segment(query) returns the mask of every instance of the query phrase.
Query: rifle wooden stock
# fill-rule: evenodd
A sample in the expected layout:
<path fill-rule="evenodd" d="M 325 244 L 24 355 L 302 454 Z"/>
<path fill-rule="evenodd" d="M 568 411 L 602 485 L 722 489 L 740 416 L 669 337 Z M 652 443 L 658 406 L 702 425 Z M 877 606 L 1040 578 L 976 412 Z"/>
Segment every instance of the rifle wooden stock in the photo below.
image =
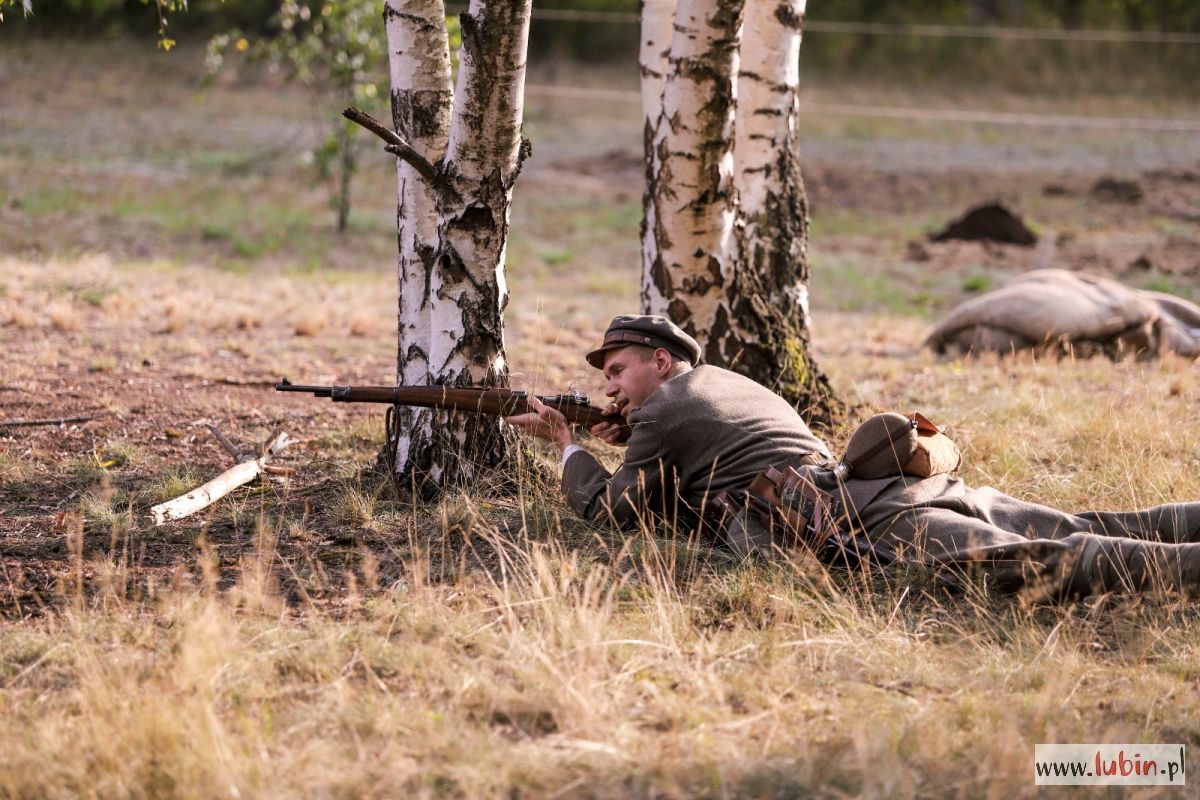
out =
<path fill-rule="evenodd" d="M 336 402 L 361 402 L 434 408 L 499 416 L 510 416 L 526 413 L 531 410 L 528 392 L 502 388 L 467 388 L 440 386 L 317 386 L 293 384 L 285 378 L 276 387 L 276 391 L 309 393 L 317 397 L 326 397 Z M 622 417 L 605 415 L 602 409 L 589 403 L 587 397 L 576 393 L 564 395 L 534 396 L 544 404 L 561 412 L 570 424 L 588 427 L 603 422 L 620 422 Z"/>

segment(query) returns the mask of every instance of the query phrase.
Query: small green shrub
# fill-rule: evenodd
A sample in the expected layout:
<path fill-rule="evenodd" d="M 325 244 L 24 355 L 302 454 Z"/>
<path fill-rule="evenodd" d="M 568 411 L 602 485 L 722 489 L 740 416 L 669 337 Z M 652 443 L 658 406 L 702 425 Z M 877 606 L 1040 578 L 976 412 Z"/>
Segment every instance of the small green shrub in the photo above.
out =
<path fill-rule="evenodd" d="M 963 291 L 974 293 L 980 293 L 986 291 L 990 288 L 991 284 L 989 276 L 977 273 L 964 278 L 961 285 Z"/>

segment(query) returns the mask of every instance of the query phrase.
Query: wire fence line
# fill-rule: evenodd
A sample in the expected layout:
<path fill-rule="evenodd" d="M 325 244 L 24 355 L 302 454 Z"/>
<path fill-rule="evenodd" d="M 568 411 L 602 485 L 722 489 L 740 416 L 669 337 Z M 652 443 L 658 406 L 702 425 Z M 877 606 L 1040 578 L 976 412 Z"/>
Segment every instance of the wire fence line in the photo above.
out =
<path fill-rule="evenodd" d="M 942 38 L 961 38 L 1082 42 L 1115 42 L 1200 44 L 1200 34 L 1184 32 L 1102 30 L 1073 30 L 1025 27 L 997 27 L 926 24 L 909 25 L 859 22 L 819 21 L 806 21 L 805 32 L 819 32 Z"/>
<path fill-rule="evenodd" d="M 801 111 L 838 116 L 861 116 L 916 120 L 1016 126 L 1097 129 L 1176 133 L 1200 133 L 1200 120 L 1181 119 L 1085 116 L 1053 114 L 1035 114 L 1016 112 L 998 112 L 978 110 L 939 109 L 814 103 L 801 105 Z"/>
<path fill-rule="evenodd" d="M 803 103 L 801 109 L 805 113 L 831 116 L 888 118 L 924 122 L 1156 132 L 1200 134 L 1200 119 L 1181 119 L 1002 112 L 978 109 L 955 109 L 819 103 Z M 901 24 L 808 20 L 804 31 L 865 35 L 1079 42 L 1120 42 L 1200 44 L 1200 33 L 1108 30 L 1068 30 L 1022 27 L 965 26 L 934 24 Z M 525 88 L 530 95 L 570 99 L 641 103 L 639 91 L 540 84 L 530 84 Z M 533 17 L 538 20 L 638 25 L 638 13 L 534 8 Z M 446 13 L 459 13 L 467 9 L 463 4 L 446 5 Z"/>
<path fill-rule="evenodd" d="M 1200 119 L 1185 119 L 1091 116 L 974 110 L 801 102 L 801 113 L 830 116 L 890 118 L 917 121 L 1015 126 L 1160 132 L 1165 133 L 1200 133 Z M 637 91 L 538 84 L 528 84 L 525 89 L 530 95 L 568 99 L 609 101 L 641 104 L 641 95 Z"/>
<path fill-rule="evenodd" d="M 958 25 L 882 23 L 822 20 L 805 20 L 804 32 L 910 37 L 1085 42 L 1181 44 L 1200 44 L 1200 33 L 1161 31 L 1142 31 Z M 639 25 L 639 15 L 634 12 L 615 12 L 534 8 L 533 17 L 535 20 Z M 446 13 L 456 14 L 466 11 L 467 6 L 452 4 L 446 6 Z"/>

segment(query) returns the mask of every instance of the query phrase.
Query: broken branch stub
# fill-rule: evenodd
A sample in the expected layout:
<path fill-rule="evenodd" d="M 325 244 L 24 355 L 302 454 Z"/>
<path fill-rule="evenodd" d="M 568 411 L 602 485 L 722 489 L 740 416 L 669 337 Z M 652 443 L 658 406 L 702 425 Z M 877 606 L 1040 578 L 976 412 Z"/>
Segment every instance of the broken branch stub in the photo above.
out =
<path fill-rule="evenodd" d="M 204 425 L 215 437 L 223 448 L 239 463 L 247 460 L 251 457 L 236 447 L 228 437 L 215 426 L 211 424 Z"/>
<path fill-rule="evenodd" d="M 444 186 L 444 182 L 439 175 L 436 166 L 418 152 L 402 137 L 365 112 L 354 107 L 343 110 L 343 116 L 370 131 L 386 143 L 385 149 L 410 165 L 430 184 L 439 187 Z"/>

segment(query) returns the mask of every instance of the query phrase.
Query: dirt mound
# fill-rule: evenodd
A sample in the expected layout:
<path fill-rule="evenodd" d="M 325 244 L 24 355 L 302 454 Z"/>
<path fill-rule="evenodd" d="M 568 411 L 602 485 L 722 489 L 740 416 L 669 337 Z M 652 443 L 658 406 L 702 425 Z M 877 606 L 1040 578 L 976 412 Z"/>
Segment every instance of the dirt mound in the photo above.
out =
<path fill-rule="evenodd" d="M 1142 176 L 1143 184 L 1147 186 L 1146 197 L 1147 212 L 1191 223 L 1200 223 L 1200 170 L 1160 170 L 1145 171 Z"/>
<path fill-rule="evenodd" d="M 1200 184 L 1200 170 L 1188 170 L 1155 169 L 1145 171 L 1143 174 L 1145 178 L 1155 181 L 1160 181 L 1178 183 L 1183 183 Z"/>
<path fill-rule="evenodd" d="M 604 176 L 625 171 L 636 171 L 640 173 L 644 168 L 644 162 L 641 154 L 619 148 L 614 148 L 599 155 L 576 158 L 564 159 L 554 162 L 550 167 L 559 170 L 593 176 Z"/>
<path fill-rule="evenodd" d="M 1135 179 L 1120 178 L 1109 175 L 1093 176 L 1064 176 L 1060 179 L 1042 185 L 1041 191 L 1042 197 L 1053 198 L 1082 197 L 1094 204 L 1111 207 L 1110 215 L 1127 216 L 1130 206 L 1139 206 L 1145 214 L 1172 218 L 1192 223 L 1200 222 L 1200 169 L 1160 169 L 1143 170 Z"/>
<path fill-rule="evenodd" d="M 948 225 L 945 229 L 931 236 L 931 241 L 940 242 L 954 240 L 977 241 L 986 241 L 1024 246 L 1034 246 L 1037 241 L 1037 236 L 1023 221 L 1020 217 L 998 202 L 994 202 L 974 207 L 967 211 L 962 217 Z"/>
<path fill-rule="evenodd" d="M 1184 236 L 1168 236 L 1165 241 L 1155 242 L 1128 265 L 1127 271 L 1131 272 L 1156 270 L 1164 273 L 1193 278 L 1200 277 L 1200 241 Z"/>
<path fill-rule="evenodd" d="M 1090 189 L 1090 193 L 1094 198 L 1106 202 L 1133 204 L 1141 202 L 1145 196 L 1145 192 L 1140 184 L 1136 181 L 1109 177 L 1103 177 L 1096 181 Z"/>

